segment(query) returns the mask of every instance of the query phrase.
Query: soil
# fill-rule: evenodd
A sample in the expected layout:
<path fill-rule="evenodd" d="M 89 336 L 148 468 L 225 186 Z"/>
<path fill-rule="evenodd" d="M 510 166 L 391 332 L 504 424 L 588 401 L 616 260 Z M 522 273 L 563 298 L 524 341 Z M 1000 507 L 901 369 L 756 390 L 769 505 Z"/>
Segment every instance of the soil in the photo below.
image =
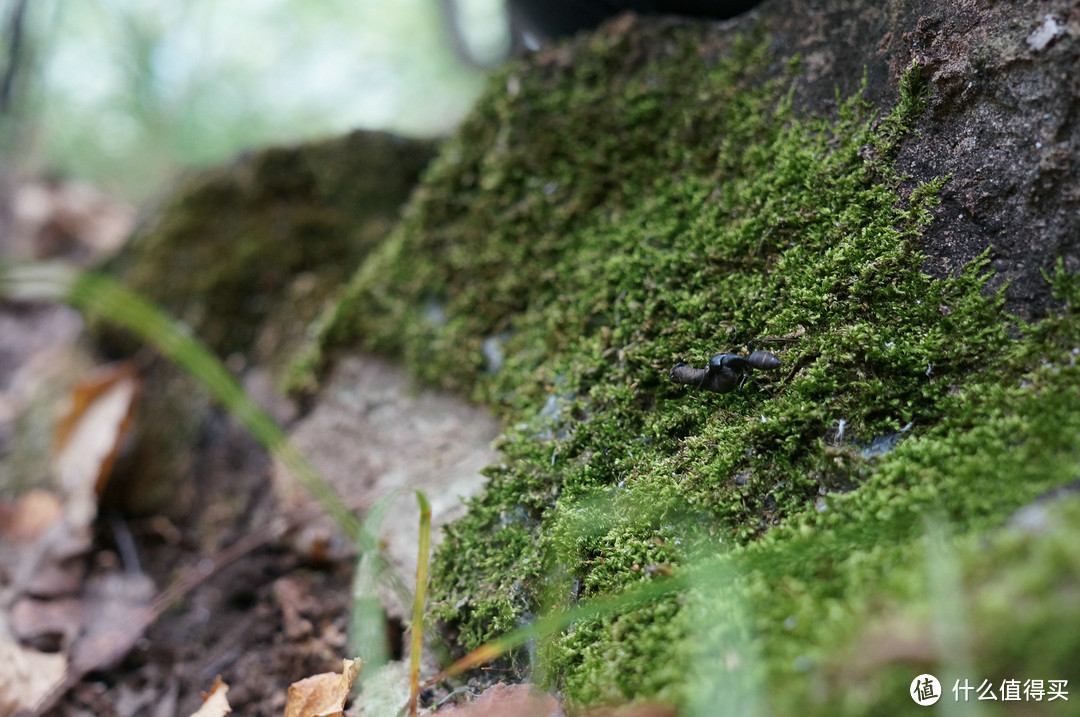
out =
<path fill-rule="evenodd" d="M 218 674 L 229 686 L 228 698 L 236 714 L 282 715 L 287 689 L 292 682 L 317 673 L 340 670 L 349 615 L 351 561 L 312 563 L 270 538 L 234 563 L 217 567 L 206 581 L 186 593 L 159 617 L 122 661 L 109 669 L 92 671 L 47 714 L 68 716 L 185 715 L 195 712 Z M 142 567 L 161 589 L 185 570 L 212 566 L 216 553 L 246 536 L 256 534 L 278 511 L 277 502 L 268 486 L 270 461 L 252 439 L 225 417 L 217 416 L 208 425 L 198 457 L 198 501 L 184 521 L 169 520 L 159 515 L 128 522 Z M 92 562 L 102 562 L 101 555 L 116 552 L 115 522 L 104 515 L 99 521 Z"/>
<path fill-rule="evenodd" d="M 174 484 L 174 499 L 150 515 L 133 519 L 122 507 L 131 502 L 123 490 L 106 490 L 95 526 L 92 552 L 82 558 L 88 572 L 84 585 L 98 578 L 142 570 L 156 585 L 154 616 L 141 638 L 120 626 L 111 646 L 98 652 L 124 655 L 118 663 L 68 675 L 72 685 L 45 714 L 68 716 L 190 715 L 219 675 L 229 687 L 228 700 L 236 713 L 251 715 L 281 715 L 290 683 L 318 673 L 340 671 L 342 658 L 353 656 L 347 643 L 354 557 L 351 550 L 315 549 L 308 536 L 329 529 L 320 512 L 280 487 L 284 476 L 254 439 L 218 408 L 205 415 L 185 483 Z M 415 575 L 416 506 L 405 486 L 423 488 L 432 499 L 435 528 L 462 511 L 458 493 L 476 491 L 482 483 L 477 471 L 490 460 L 496 424 L 482 409 L 431 391 L 411 392 L 408 378 L 383 360 L 355 358 L 345 362 L 328 380 L 318 409 L 294 422 L 291 432 L 298 445 L 309 450 L 330 441 L 316 461 L 352 505 L 362 505 L 396 490 L 404 498 L 389 506 L 379 533 L 388 561 L 407 585 L 410 569 Z M 383 596 L 388 617 L 387 651 L 391 660 L 403 657 L 403 633 L 400 606 Z M 139 467 L 121 460 L 111 480 L 130 490 L 124 474 Z M 424 696 L 431 702 L 445 695 L 433 692 Z M 67 651 L 79 654 L 79 640 Z M 341 548 L 337 535 L 329 544 Z"/>

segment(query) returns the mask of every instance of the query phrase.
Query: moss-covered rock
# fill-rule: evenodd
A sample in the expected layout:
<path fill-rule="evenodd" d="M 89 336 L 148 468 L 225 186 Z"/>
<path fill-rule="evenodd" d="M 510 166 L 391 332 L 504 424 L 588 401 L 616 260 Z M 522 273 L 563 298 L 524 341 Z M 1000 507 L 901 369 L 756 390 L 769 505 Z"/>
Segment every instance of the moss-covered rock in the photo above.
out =
<path fill-rule="evenodd" d="M 253 152 L 229 166 L 197 173 L 187 179 L 139 230 L 110 267 L 125 283 L 176 315 L 222 357 L 238 353 L 264 366 L 279 367 L 302 339 L 307 326 L 363 258 L 393 227 L 402 205 L 434 152 L 435 142 L 405 139 L 375 132 L 356 132 L 339 138 L 293 147 L 276 147 Z"/>
<path fill-rule="evenodd" d="M 863 45 L 889 49 L 891 64 L 863 55 L 858 67 L 776 52 L 802 43 L 784 29 L 808 7 L 774 2 L 738 29 L 621 19 L 590 37 L 536 55 L 498 72 L 476 110 L 435 161 L 393 235 L 362 264 L 301 367 L 309 378 L 331 348 L 356 345 L 401 356 L 417 376 L 495 405 L 506 418 L 502 462 L 489 468 L 490 485 L 466 518 L 449 527 L 433 567 L 434 610 L 470 649 L 547 611 L 673 574 L 687 576 L 690 587 L 631 611 L 574 623 L 568 633 L 550 636 L 537 653 L 549 679 L 577 704 L 656 697 L 706 714 L 754 711 L 888 711 L 913 703 L 887 659 L 872 679 L 880 687 L 848 703 L 835 676 L 885 604 L 932 605 L 934 584 L 924 576 L 927 524 L 957 537 L 943 540 L 972 578 L 951 596 L 958 603 L 996 583 L 1007 596 L 1024 560 L 1055 560 L 1032 570 L 1046 577 L 1073 564 L 1050 547 L 997 552 L 1009 567 L 996 576 L 971 545 L 1039 494 L 1075 478 L 1080 442 L 1077 295 L 1068 251 L 1054 278 L 1060 312 L 1030 326 L 1005 311 L 1005 293 L 993 289 L 986 244 L 961 271 L 950 271 L 958 254 L 924 239 L 936 204 L 955 178 L 919 165 L 920 181 L 904 174 L 923 141 L 918 128 L 948 121 L 930 80 L 953 77 L 942 55 L 899 48 L 927 5 L 824 3 L 839 28 L 877 27 Z M 971 625 L 970 676 L 1067 679 L 1080 652 L 1080 641 L 1070 632 L 1048 657 L 1037 638 L 1005 650 L 1001 624 Z M 784 366 L 735 391 L 719 396 L 670 383 L 667 372 L 679 360 L 702 366 L 714 352 L 737 352 L 753 338 L 798 339 L 773 347 Z M 1041 616 L 1054 614 L 1061 581 L 1033 594 Z M 907 679 L 951 658 L 932 643 Z M 1047 545 L 1067 545 L 1077 529 L 1059 520 Z M 821 84 L 855 89 L 821 109 Z M 1001 31 L 1020 43 L 1031 28 L 1017 24 Z M 1046 316 L 1040 297 L 1026 304 L 1024 314 Z M 812 23 L 830 40 L 827 23 L 810 11 Z"/>

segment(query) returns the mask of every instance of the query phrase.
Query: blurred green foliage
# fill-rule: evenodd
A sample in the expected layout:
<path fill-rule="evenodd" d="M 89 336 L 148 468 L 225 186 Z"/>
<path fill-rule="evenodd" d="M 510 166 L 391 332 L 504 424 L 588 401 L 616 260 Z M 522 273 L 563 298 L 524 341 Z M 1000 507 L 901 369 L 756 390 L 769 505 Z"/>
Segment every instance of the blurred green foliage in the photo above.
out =
<path fill-rule="evenodd" d="M 25 23 L 26 42 L 19 64 L 23 76 L 15 127 L 5 131 L 6 153 L 22 163 L 90 180 L 136 200 L 150 196 L 176 168 L 217 163 L 246 148 L 323 136 L 356 128 L 386 129 L 408 135 L 433 136 L 447 133 L 470 106 L 483 81 L 483 73 L 465 66 L 455 55 L 437 0 L 358 1 L 238 0 L 228 3 L 200 0 L 178 3 L 161 0 L 92 0 L 76 3 L 41 0 L 30 4 Z M 498 56 L 506 39 L 500 0 L 472 0 L 461 7 L 469 36 L 481 55 Z"/>

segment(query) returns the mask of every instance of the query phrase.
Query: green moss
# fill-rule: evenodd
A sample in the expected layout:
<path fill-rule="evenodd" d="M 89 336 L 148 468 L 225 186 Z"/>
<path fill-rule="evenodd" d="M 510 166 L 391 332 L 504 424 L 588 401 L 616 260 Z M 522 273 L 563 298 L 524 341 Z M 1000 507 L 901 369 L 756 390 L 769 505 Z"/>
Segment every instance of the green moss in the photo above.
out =
<path fill-rule="evenodd" d="M 358 132 L 336 139 L 294 147 L 269 148 L 242 158 L 232 165 L 193 175 L 176 191 L 151 224 L 143 226 L 111 267 L 128 285 L 176 314 L 222 357 L 239 352 L 276 368 L 297 348 L 308 325 L 371 248 L 387 235 L 419 174 L 433 153 L 433 143 L 401 139 L 380 133 Z"/>
<path fill-rule="evenodd" d="M 988 679 L 999 702 L 979 704 L 984 715 L 1013 714 L 1018 703 L 1001 702 L 1003 682 L 1016 679 L 1026 714 L 1063 714 L 1063 701 L 1037 703 L 1023 697 L 1023 683 L 1027 680 L 1074 680 L 1080 643 L 1077 576 L 1080 572 L 1080 542 L 1077 528 L 1080 504 L 1075 498 L 1025 509 L 1038 514 L 1034 528 L 1018 526 L 988 535 L 969 534 L 946 539 L 930 530 L 930 539 L 914 541 L 905 551 L 908 563 L 888 578 L 893 587 L 889 598 L 855 604 L 842 634 L 825 636 L 821 668 L 810 676 L 820 714 L 893 714 L 908 703 L 906 692 L 915 674 L 930 673 L 939 677 L 943 686 L 943 701 L 954 701 L 953 686 L 966 681 L 976 688 Z M 796 691 L 790 692 L 783 711 L 793 711 Z"/>
<path fill-rule="evenodd" d="M 396 233 L 366 261 L 325 323 L 312 366 L 333 346 L 355 344 L 400 355 L 420 378 L 488 401 L 506 416 L 502 464 L 490 468 L 488 489 L 448 531 L 434 563 L 434 613 L 458 629 L 463 647 L 472 648 L 545 610 L 685 569 L 728 577 L 628 613 L 580 622 L 540 647 L 548 677 L 575 703 L 654 697 L 707 710 L 703 684 L 727 684 L 744 704 L 793 711 L 815 692 L 831 651 L 842 650 L 881 591 L 916 597 L 910 578 L 928 515 L 940 516 L 960 535 L 992 528 L 1036 494 L 1073 478 L 1080 445 L 1073 348 L 1078 342 L 1076 317 L 1066 311 L 1010 340 L 1000 294 L 987 294 L 985 258 L 943 281 L 920 273 L 919 240 L 945 178 L 913 188 L 890 166 L 898 145 L 922 110 L 929 90 L 914 67 L 899 79 L 901 102 L 879 118 L 859 96 L 840 101 L 833 117 L 806 116 L 793 109 L 788 90 L 797 62 L 778 73 L 759 43 L 742 39 L 714 63 L 700 58 L 697 28 L 669 26 L 647 44 L 664 50 L 647 62 L 624 34 L 600 34 L 578 47 L 572 64 L 554 53 L 499 73 L 478 108 L 430 169 Z M 715 351 L 734 351 L 761 336 L 799 339 L 776 350 L 784 367 L 739 391 L 717 396 L 670 383 L 667 373 L 676 360 L 702 366 Z M 502 365 L 489 373 L 484 346 L 499 346 Z M 1062 271 L 1055 280 L 1062 297 L 1078 294 Z M 686 664 L 696 664 L 701 681 L 687 677 Z"/>

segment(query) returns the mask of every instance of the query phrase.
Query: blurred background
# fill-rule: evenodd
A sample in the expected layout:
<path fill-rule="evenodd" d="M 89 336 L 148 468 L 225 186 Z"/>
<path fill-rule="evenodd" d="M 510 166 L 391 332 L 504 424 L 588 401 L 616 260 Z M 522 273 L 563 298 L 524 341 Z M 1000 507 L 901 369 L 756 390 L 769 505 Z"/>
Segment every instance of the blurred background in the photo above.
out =
<path fill-rule="evenodd" d="M 88 182 L 119 198 L 139 203 L 161 191 L 178 169 L 223 162 L 247 148 L 273 143 L 293 143 L 359 128 L 387 130 L 411 136 L 437 136 L 449 133 L 479 94 L 488 68 L 509 53 L 508 22 L 503 0 L 99 0 L 0 0 L 0 174 L 45 175 Z"/>

